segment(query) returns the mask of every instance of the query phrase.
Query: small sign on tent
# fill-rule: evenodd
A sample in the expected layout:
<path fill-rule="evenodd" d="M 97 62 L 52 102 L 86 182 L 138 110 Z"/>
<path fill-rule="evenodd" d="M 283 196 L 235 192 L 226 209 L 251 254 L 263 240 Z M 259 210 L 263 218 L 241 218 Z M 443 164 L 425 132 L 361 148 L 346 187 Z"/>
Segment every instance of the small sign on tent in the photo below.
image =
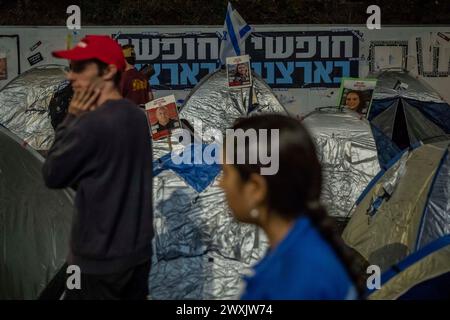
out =
<path fill-rule="evenodd" d="M 340 108 L 345 108 L 357 112 L 361 114 L 368 114 L 371 104 L 374 91 L 377 81 L 376 79 L 366 79 L 346 78 L 342 78 L 339 99 L 338 104 Z"/>
<path fill-rule="evenodd" d="M 250 87 L 252 84 L 251 68 L 250 63 L 250 59 L 248 55 L 243 56 L 229 57 L 226 58 L 226 65 L 228 84 L 229 88 L 237 88 Z"/>
<path fill-rule="evenodd" d="M 158 140 L 170 136 L 172 130 L 176 129 L 181 127 L 176 104 L 176 100 L 174 95 L 159 98 L 151 101 L 146 104 L 146 111 L 149 123 L 150 123 L 151 127 L 152 136 L 153 140 Z"/>

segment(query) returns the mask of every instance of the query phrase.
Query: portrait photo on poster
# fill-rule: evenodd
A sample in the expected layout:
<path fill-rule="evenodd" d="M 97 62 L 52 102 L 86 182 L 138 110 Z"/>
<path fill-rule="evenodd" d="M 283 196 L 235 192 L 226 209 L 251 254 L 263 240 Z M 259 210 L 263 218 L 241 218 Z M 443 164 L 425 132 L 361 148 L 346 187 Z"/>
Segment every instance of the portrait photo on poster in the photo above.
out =
<path fill-rule="evenodd" d="M 6 80 L 7 78 L 7 63 L 6 54 L 0 52 L 0 80 Z"/>
<path fill-rule="evenodd" d="M 378 80 L 374 79 L 343 78 L 342 78 L 341 82 L 339 98 L 338 104 L 341 109 L 345 108 L 363 115 L 367 115 L 370 109 L 374 91 Z"/>
<path fill-rule="evenodd" d="M 146 104 L 146 111 L 147 117 L 151 127 L 152 137 L 153 140 L 158 140 L 170 136 L 172 130 L 177 129 L 181 127 L 177 108 L 176 103 L 176 99 L 174 95 L 159 98 L 151 101 Z"/>
<path fill-rule="evenodd" d="M 244 55 L 242 56 L 230 57 L 226 58 L 226 65 L 228 84 L 229 88 L 237 88 L 250 87 L 252 84 L 252 79 L 251 70 L 250 59 L 248 55 Z"/>

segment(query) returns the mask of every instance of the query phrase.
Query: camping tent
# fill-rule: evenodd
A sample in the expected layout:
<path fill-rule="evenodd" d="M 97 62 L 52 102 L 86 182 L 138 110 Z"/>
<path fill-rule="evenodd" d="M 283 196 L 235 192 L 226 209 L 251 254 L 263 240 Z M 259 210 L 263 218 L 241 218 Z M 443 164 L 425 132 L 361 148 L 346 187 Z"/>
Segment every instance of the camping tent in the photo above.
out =
<path fill-rule="evenodd" d="M 254 226 L 239 223 L 232 218 L 223 193 L 218 184 L 220 168 L 217 164 L 175 165 L 170 161 L 170 151 L 179 152 L 198 147 L 201 151 L 213 144 L 212 140 L 202 139 L 201 134 L 209 129 L 217 129 L 224 133 L 237 118 L 264 112 L 287 113 L 270 89 L 262 79 L 254 75 L 253 91 L 247 88 L 242 90 L 228 88 L 225 70 L 218 70 L 204 78 L 190 93 L 180 111 L 180 118 L 193 126 L 196 139 L 195 143 L 185 148 L 172 136 L 170 145 L 166 139 L 154 141 L 154 170 L 155 174 L 153 191 L 155 228 L 154 250 L 155 254 L 150 277 L 150 290 L 152 299 L 221 299 L 238 297 L 241 289 L 241 275 L 262 256 L 267 248 L 267 242 L 260 231 Z M 198 124 L 199 120 L 203 124 L 201 133 Z"/>
<path fill-rule="evenodd" d="M 378 79 L 376 88 L 374 92 L 373 101 L 368 117 L 372 124 L 379 129 L 390 138 L 402 149 L 416 144 L 420 141 L 427 143 L 448 139 L 450 136 L 450 107 L 434 90 L 424 83 L 405 72 L 391 71 L 385 71 L 373 76 Z"/>
<path fill-rule="evenodd" d="M 73 195 L 68 190 L 60 190 L 56 191 L 47 189 L 43 182 L 41 170 L 43 162 L 43 158 L 16 136 L 0 125 L 0 249 L 0 299 L 33 299 L 37 298 L 65 261 L 68 247 L 68 240 L 73 209 Z"/>
<path fill-rule="evenodd" d="M 382 171 L 374 178 L 358 200 L 354 213 L 342 236 L 347 244 L 355 249 L 372 265 L 378 265 L 383 273 L 381 290 L 373 292 L 370 297 L 374 299 L 395 299 L 407 296 L 419 298 L 441 286 L 447 281 L 447 291 L 450 287 L 448 274 L 450 270 L 450 170 L 449 141 L 422 145 L 409 152 L 406 151 L 394 161 L 386 171 Z"/>
<path fill-rule="evenodd" d="M 60 102 L 53 99 L 60 92 L 66 92 L 70 87 L 65 79 L 65 73 L 66 67 L 59 65 L 45 65 L 33 68 L 23 73 L 12 80 L 4 87 L 0 91 L 0 124 L 7 128 L 36 150 L 48 150 L 53 142 L 54 136 L 54 131 L 53 127 L 59 120 L 59 114 L 65 114 Z M 68 99 L 64 99 L 66 107 L 68 103 Z M 56 105 L 52 102 L 58 102 L 61 105 Z M 71 98 L 71 91 L 67 96 Z M 55 108 L 51 108 L 52 103 Z"/>
<path fill-rule="evenodd" d="M 330 215 L 342 219 L 348 217 L 357 198 L 371 180 L 381 169 L 384 165 L 400 151 L 387 137 L 371 126 L 367 120 L 356 113 L 348 110 L 340 110 L 336 108 L 321 108 L 305 116 L 304 123 L 312 135 L 316 145 L 318 157 L 321 162 L 324 178 L 322 190 L 322 198 Z"/>

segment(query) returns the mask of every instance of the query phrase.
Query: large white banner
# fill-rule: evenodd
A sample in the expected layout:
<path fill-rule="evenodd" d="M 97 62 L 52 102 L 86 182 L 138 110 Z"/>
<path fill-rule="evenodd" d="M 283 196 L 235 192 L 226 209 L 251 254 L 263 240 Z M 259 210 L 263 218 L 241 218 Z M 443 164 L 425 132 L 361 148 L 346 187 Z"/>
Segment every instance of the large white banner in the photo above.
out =
<path fill-rule="evenodd" d="M 364 26 L 302 26 L 275 25 L 269 26 L 255 25 L 253 34 L 245 42 L 245 52 L 250 55 L 252 68 L 271 86 L 283 105 L 293 114 L 302 115 L 317 107 L 336 105 L 341 77 L 365 77 L 370 73 L 389 68 L 405 68 L 428 83 L 450 103 L 449 55 L 450 49 L 450 27 L 384 27 L 380 30 L 369 30 Z M 0 80 L 0 88 L 18 74 L 19 68 L 23 72 L 35 66 L 55 63 L 67 65 L 66 61 L 55 59 L 51 56 L 51 51 L 72 46 L 87 34 L 106 34 L 116 37 L 119 43 L 132 43 L 136 46 L 137 65 L 149 63 L 154 66 L 155 72 L 150 81 L 157 98 L 173 94 L 181 104 L 189 92 L 204 76 L 220 67 L 219 59 L 220 39 L 218 33 L 223 26 L 198 27 L 184 26 L 162 27 L 149 26 L 133 27 L 87 27 L 75 32 L 63 27 L 0 27 L 0 38 L 0 59 L 6 53 L 8 80 Z"/>

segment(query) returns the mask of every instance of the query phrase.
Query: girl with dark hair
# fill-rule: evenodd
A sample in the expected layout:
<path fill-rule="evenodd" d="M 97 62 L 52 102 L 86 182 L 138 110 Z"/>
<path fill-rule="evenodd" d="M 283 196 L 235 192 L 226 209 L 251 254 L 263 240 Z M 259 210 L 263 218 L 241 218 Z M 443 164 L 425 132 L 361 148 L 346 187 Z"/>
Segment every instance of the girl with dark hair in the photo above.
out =
<path fill-rule="evenodd" d="M 351 90 L 346 94 L 345 103 L 346 108 L 351 109 L 349 110 L 355 111 L 361 114 L 362 114 L 365 107 L 365 101 L 361 92 L 353 90 Z"/>
<path fill-rule="evenodd" d="M 278 172 L 273 175 L 260 175 L 262 164 L 258 155 L 256 164 L 248 164 L 249 152 L 261 149 L 271 150 L 270 144 L 275 142 L 268 141 L 268 145 L 257 144 L 253 145 L 246 138 L 244 148 L 233 141 L 234 150 L 232 160 L 227 154 L 227 147 L 223 152 L 223 174 L 221 185 L 225 192 L 226 198 L 235 218 L 241 222 L 254 224 L 260 227 L 268 237 L 270 248 L 267 254 L 254 268 L 254 275 L 246 279 L 246 287 L 241 299 L 355 299 L 362 290 L 363 280 L 355 269 L 354 258 L 337 233 L 333 223 L 320 203 L 322 176 L 320 166 L 312 139 L 298 120 L 283 115 L 261 115 L 242 119 L 234 125 L 232 129 L 255 129 L 260 140 L 259 129 L 279 129 L 279 158 Z M 238 165 L 236 160 L 238 148 L 245 151 L 246 162 Z"/>

